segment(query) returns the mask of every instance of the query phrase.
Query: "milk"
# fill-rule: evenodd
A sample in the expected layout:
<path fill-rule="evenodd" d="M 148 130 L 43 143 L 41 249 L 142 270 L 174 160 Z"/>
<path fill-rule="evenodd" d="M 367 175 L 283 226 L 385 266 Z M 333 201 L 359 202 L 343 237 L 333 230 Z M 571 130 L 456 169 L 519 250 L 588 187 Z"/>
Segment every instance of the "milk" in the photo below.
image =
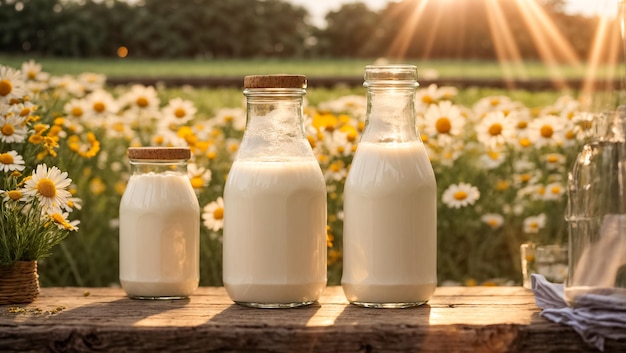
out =
<path fill-rule="evenodd" d="M 420 141 L 403 143 L 377 143 L 363 142 L 359 145 L 346 182 L 344 192 L 344 263 L 342 283 L 345 294 L 349 301 L 360 303 L 425 303 L 436 289 L 436 184 L 434 174 L 423 145 Z"/>
<path fill-rule="evenodd" d="M 120 283 L 130 297 L 171 297 L 188 296 L 198 287 L 199 277 L 199 232 L 200 212 L 197 198 L 186 175 L 169 173 L 164 174 L 150 173 L 131 176 L 120 204 Z"/>
<path fill-rule="evenodd" d="M 269 162 L 235 161 L 229 173 L 224 194 L 223 279 L 225 288 L 233 301 L 254 306 L 295 306 L 313 302 L 319 298 L 326 283 L 326 192 L 325 181 L 316 160 L 307 158 L 285 161 Z"/>

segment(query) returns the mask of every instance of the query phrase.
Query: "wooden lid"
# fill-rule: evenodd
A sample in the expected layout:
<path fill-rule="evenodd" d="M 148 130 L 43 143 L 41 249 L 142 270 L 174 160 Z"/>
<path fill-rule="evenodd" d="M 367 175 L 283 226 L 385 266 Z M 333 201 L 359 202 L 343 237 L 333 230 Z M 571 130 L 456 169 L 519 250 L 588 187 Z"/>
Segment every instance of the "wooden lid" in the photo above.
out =
<path fill-rule="evenodd" d="M 129 159 L 165 160 L 188 159 L 191 157 L 190 149 L 185 147 L 131 147 L 127 149 Z"/>
<path fill-rule="evenodd" d="M 244 77 L 244 88 L 307 88 L 307 83 L 306 76 L 302 75 L 296 75 L 278 74 L 276 75 L 252 75 Z"/>

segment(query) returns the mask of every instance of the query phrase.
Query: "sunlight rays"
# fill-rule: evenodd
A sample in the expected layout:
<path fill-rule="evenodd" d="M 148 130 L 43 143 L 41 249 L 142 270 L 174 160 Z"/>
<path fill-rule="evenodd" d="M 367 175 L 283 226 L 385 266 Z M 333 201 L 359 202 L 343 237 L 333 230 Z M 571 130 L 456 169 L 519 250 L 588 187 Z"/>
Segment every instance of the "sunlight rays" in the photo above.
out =
<path fill-rule="evenodd" d="M 398 36 L 394 39 L 389 48 L 388 52 L 388 56 L 401 58 L 405 55 L 420 20 L 429 1 L 430 0 L 424 0 L 419 2 L 416 8 L 412 12 L 408 20 L 403 24 Z M 434 32 L 430 35 L 434 37 Z"/>
<path fill-rule="evenodd" d="M 485 7 L 487 15 L 491 38 L 492 38 L 498 59 L 499 64 L 503 72 L 504 79 L 506 83 L 507 88 L 511 89 L 515 88 L 514 81 L 516 75 L 522 79 L 526 79 L 527 76 L 519 49 L 513 37 L 513 35 L 500 6 L 497 0 L 485 0 Z"/>

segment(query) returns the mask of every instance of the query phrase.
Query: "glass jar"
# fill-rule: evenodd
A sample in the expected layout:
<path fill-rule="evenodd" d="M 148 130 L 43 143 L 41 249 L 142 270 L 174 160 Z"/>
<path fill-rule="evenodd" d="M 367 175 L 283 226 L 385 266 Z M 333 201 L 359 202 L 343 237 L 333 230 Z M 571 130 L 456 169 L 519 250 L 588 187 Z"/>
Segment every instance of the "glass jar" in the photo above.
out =
<path fill-rule="evenodd" d="M 268 75 L 264 76 L 246 76 L 244 80 L 244 94 L 247 99 L 247 124 L 237 155 L 229 172 L 224 192 L 223 265 L 223 282 L 229 296 L 234 302 L 246 306 L 268 308 L 296 307 L 310 304 L 318 300 L 326 284 L 326 186 L 324 177 L 310 145 L 304 134 L 302 105 L 307 79 L 300 75 Z"/>
<path fill-rule="evenodd" d="M 187 162 L 190 157 L 189 148 L 139 147 L 127 149 L 131 168 L 131 175 L 120 203 L 120 282 L 129 297 L 139 299 L 176 299 L 185 298 L 192 294 L 199 284 L 199 251 L 200 207 L 187 173 Z"/>
<path fill-rule="evenodd" d="M 574 305 L 578 296 L 588 294 L 610 295 L 619 300 L 626 302 L 626 207 L 624 188 L 626 184 L 626 146 L 624 135 L 626 120 L 626 107 L 621 106 L 616 112 L 598 115 L 595 119 L 595 134 L 591 141 L 585 145 L 579 154 L 568 177 L 568 206 L 566 216 L 569 232 L 569 254 L 568 277 L 565 288 L 565 299 L 570 305 Z"/>
<path fill-rule="evenodd" d="M 344 256 L 342 284 L 345 295 L 351 303 L 366 307 L 399 308 L 419 305 L 427 302 L 435 290 L 437 281 L 436 266 L 437 242 L 437 193 L 435 176 L 425 148 L 416 127 L 414 101 L 417 79 L 417 67 L 410 65 L 391 65 L 387 66 L 365 66 L 365 85 L 367 89 L 367 109 L 366 124 L 346 180 L 344 192 L 344 219 L 343 246 Z"/>

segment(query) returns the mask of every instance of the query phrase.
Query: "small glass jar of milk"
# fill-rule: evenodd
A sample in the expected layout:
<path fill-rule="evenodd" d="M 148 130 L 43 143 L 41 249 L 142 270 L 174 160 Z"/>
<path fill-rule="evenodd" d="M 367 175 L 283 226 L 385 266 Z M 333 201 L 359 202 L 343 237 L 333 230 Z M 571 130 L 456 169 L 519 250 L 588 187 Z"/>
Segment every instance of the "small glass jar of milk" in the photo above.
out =
<path fill-rule="evenodd" d="M 247 123 L 237 156 L 229 172 L 224 192 L 223 267 L 223 283 L 232 301 L 245 306 L 264 308 L 284 308 L 304 306 L 316 302 L 326 285 L 326 186 L 324 177 L 310 145 L 304 134 L 302 105 L 306 86 L 306 77 L 299 75 L 267 75 L 263 76 L 245 76 L 244 81 L 244 92 L 247 102 Z"/>
<path fill-rule="evenodd" d="M 199 246 L 200 212 L 199 204 L 187 173 L 187 162 L 190 157 L 189 148 L 140 147 L 127 149 L 131 168 L 131 175 L 121 200 L 120 209 L 119 261 L 120 267 L 119 274 L 121 285 L 129 297 L 139 299 L 178 299 L 185 298 L 192 294 L 199 284 Z"/>
<path fill-rule="evenodd" d="M 428 302 L 436 287 L 437 221 L 437 191 L 434 173 L 425 148 L 416 127 L 414 101 L 417 79 L 417 67 L 410 65 L 387 65 L 383 66 L 365 66 L 365 85 L 367 89 L 367 113 L 365 127 L 346 180 L 344 191 L 343 273 L 342 286 L 347 299 L 352 303 L 363 307 L 396 308 L 416 306 Z"/>

